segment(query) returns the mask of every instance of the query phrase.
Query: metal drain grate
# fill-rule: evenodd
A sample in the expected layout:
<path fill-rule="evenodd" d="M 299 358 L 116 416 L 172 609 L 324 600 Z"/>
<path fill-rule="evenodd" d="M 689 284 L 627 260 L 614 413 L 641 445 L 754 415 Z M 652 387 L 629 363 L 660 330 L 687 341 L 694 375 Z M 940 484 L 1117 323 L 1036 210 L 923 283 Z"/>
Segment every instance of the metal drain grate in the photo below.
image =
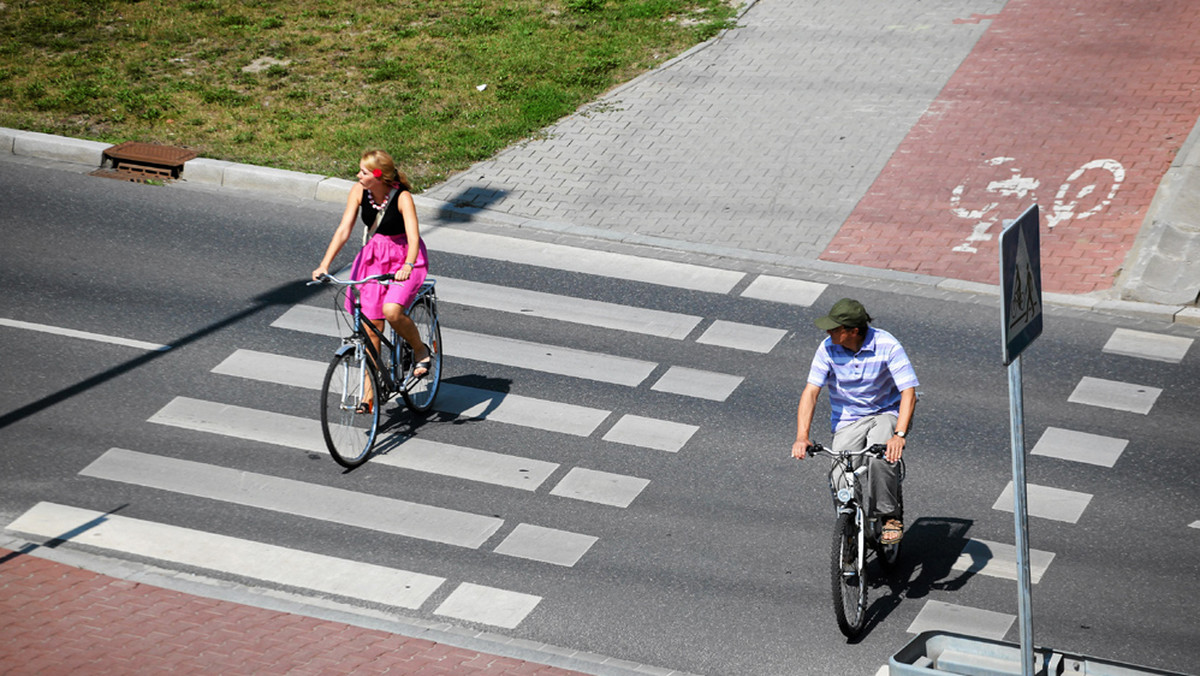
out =
<path fill-rule="evenodd" d="M 186 149 L 149 143 L 129 141 L 111 147 L 103 152 L 102 167 L 90 173 L 94 176 L 138 182 L 153 180 L 167 181 L 179 178 L 185 162 L 196 157 L 197 153 Z"/>

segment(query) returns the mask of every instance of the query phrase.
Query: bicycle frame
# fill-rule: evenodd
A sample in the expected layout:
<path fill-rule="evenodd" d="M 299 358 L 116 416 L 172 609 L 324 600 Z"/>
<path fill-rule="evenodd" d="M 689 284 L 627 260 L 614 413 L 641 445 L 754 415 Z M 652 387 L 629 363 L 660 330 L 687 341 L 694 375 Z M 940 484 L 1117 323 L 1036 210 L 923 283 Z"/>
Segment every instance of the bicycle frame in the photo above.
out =
<path fill-rule="evenodd" d="M 402 391 L 407 391 L 411 384 L 408 380 L 402 380 L 399 374 L 406 373 L 411 349 L 403 340 L 398 339 L 394 341 L 388 339 L 386 328 L 381 329 L 362 315 L 361 294 L 357 286 L 349 286 L 348 290 L 353 300 L 352 304 L 353 330 L 351 335 L 343 338 L 343 351 L 361 342 L 363 348 L 381 376 L 381 384 L 390 395 Z M 406 314 L 425 298 L 432 298 L 436 304 L 435 280 L 427 280 L 422 284 L 413 300 L 405 309 Z M 385 368 L 380 368 L 382 354 L 390 354 L 392 358 Z M 378 338 L 380 347 L 377 351 L 370 334 Z"/>

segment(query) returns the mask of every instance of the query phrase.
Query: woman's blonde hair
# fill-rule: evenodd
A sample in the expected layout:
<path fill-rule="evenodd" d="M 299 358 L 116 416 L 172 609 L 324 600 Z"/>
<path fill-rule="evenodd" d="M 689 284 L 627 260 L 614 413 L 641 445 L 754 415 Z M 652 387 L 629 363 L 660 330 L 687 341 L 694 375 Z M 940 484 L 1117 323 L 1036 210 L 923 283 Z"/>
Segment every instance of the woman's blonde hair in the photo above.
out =
<path fill-rule="evenodd" d="M 391 184 L 399 183 L 403 189 L 411 191 L 411 183 L 406 174 L 397 167 L 392 157 L 386 151 L 378 149 L 364 151 L 360 161 L 369 169 L 382 171 L 380 179 L 386 183 Z"/>

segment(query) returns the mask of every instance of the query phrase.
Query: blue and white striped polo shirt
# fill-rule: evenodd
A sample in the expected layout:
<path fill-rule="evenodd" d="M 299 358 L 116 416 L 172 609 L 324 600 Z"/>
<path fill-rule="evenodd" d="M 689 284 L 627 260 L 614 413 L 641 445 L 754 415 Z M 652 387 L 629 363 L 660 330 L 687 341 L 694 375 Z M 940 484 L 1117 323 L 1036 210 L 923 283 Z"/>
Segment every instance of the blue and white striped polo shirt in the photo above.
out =
<path fill-rule="evenodd" d="M 820 345 L 814 357 L 807 382 L 818 387 L 829 387 L 831 407 L 831 426 L 834 431 L 863 417 L 885 412 L 898 414 L 902 389 L 916 388 L 919 384 L 906 352 L 894 336 L 881 329 L 869 328 L 861 349 L 856 354 L 834 343 L 829 337 Z"/>

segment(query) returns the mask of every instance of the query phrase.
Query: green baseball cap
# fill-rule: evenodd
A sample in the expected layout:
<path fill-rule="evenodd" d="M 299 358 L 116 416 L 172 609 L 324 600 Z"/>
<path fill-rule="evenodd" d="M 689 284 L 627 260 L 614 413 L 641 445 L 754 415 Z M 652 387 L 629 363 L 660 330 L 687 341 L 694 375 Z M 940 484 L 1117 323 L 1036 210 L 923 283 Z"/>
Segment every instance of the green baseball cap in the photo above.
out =
<path fill-rule="evenodd" d="M 828 315 L 818 318 L 814 320 L 815 325 L 822 330 L 828 331 L 841 326 L 864 326 L 869 322 L 870 318 L 864 307 L 859 301 L 847 298 L 843 298 L 835 303 Z"/>

